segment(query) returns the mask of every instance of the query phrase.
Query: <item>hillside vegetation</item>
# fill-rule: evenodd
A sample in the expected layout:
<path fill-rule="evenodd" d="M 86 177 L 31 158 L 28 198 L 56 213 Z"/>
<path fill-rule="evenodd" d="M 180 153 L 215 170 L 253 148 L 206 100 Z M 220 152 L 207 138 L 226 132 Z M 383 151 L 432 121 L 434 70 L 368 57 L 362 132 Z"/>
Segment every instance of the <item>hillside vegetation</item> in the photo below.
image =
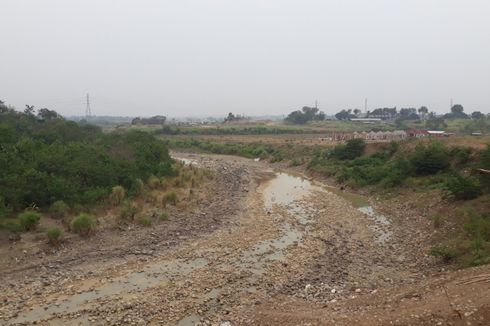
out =
<path fill-rule="evenodd" d="M 35 114 L 31 112 L 20 113 L 2 105 L 0 113 L 0 215 L 7 215 L 31 207 L 45 208 L 60 200 L 70 205 L 78 204 L 89 205 L 96 204 L 108 196 L 114 186 L 121 186 L 131 193 L 137 191 L 139 178 L 145 180 L 151 175 L 162 176 L 173 175 L 172 162 L 165 145 L 150 134 L 136 131 L 121 134 L 115 133 L 105 134 L 97 127 L 65 120 L 53 111 Z"/>

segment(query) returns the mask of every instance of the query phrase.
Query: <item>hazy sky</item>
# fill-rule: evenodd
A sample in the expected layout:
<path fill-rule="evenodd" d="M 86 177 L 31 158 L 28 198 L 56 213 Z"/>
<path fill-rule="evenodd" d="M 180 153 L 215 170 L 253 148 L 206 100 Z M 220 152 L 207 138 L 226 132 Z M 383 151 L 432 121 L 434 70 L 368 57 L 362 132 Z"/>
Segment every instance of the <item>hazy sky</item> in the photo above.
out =
<path fill-rule="evenodd" d="M 219 115 L 230 111 L 252 115 L 271 114 L 284 114 L 318 100 L 320 108 L 331 115 L 344 108 L 363 108 L 366 96 L 369 108 L 388 106 L 405 107 L 427 105 L 429 109 L 441 112 L 448 110 L 450 98 L 464 105 L 466 111 L 479 110 L 490 113 L 490 0 L 482 0 L 178 0 L 142 1 L 102 0 L 92 1 L 58 0 L 0 0 L 0 99 L 19 108 L 27 104 L 54 109 L 65 115 L 82 115 L 85 109 L 84 96 L 90 92 L 93 113 L 100 115 L 147 115 L 162 114 L 170 116 Z"/>

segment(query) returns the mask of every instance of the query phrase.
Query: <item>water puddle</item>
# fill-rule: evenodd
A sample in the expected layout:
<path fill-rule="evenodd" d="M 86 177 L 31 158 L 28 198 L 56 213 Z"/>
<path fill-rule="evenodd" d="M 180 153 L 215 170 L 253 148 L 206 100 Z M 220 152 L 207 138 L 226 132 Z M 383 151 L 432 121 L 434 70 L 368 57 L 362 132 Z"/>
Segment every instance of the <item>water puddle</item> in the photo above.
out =
<path fill-rule="evenodd" d="M 160 261 L 149 264 L 138 271 L 112 279 L 107 283 L 94 290 L 78 293 L 71 296 L 65 299 L 50 303 L 45 306 L 40 306 L 12 320 L 13 323 L 25 323 L 47 318 L 56 314 L 64 314 L 78 311 L 82 309 L 85 304 L 101 298 L 105 298 L 123 293 L 128 293 L 139 292 L 149 288 L 171 280 L 178 276 L 188 274 L 199 268 L 206 266 L 209 262 L 203 258 L 199 258 L 187 261 L 179 260 Z"/>
<path fill-rule="evenodd" d="M 298 200 L 302 199 L 309 194 L 312 190 L 320 188 L 312 184 L 312 182 L 306 179 L 294 176 L 282 172 L 280 173 L 276 173 L 276 177 L 269 182 L 263 192 L 264 200 L 266 208 L 270 209 L 275 204 L 286 206 Z"/>

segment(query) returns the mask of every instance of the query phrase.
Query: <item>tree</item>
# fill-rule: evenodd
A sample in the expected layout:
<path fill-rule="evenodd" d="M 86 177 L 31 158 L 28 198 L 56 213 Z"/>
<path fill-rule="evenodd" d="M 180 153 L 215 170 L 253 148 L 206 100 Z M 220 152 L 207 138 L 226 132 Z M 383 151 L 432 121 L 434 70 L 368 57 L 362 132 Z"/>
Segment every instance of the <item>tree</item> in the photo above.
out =
<path fill-rule="evenodd" d="M 231 112 L 230 111 L 228 115 L 226 119 L 225 117 L 225 122 L 230 122 L 234 120 L 235 118 L 234 114 Z"/>
<path fill-rule="evenodd" d="M 61 119 L 62 117 L 56 111 L 47 109 L 48 108 L 43 108 L 39 110 L 37 115 L 38 115 L 39 118 L 46 121 L 56 119 Z"/>
<path fill-rule="evenodd" d="M 449 119 L 467 119 L 469 118 L 467 114 L 464 113 L 464 109 L 462 105 L 458 104 L 455 104 L 451 109 L 451 113 L 446 114 L 445 117 Z"/>
<path fill-rule="evenodd" d="M 422 106 L 418 109 L 418 112 L 422 117 L 424 120 L 429 111 L 427 107 L 426 106 Z"/>
<path fill-rule="evenodd" d="M 417 110 L 414 108 L 401 108 L 399 114 L 399 119 L 404 120 L 417 120 L 421 118 L 416 114 Z"/>
<path fill-rule="evenodd" d="M 353 111 L 356 116 L 358 116 L 362 111 L 356 108 L 357 109 L 353 109 L 355 110 Z"/>
<path fill-rule="evenodd" d="M 347 110 L 343 110 L 334 115 L 339 120 L 347 120 L 351 118 L 355 118 L 356 116 L 352 114 L 352 110 L 351 109 Z"/>
<path fill-rule="evenodd" d="M 34 116 L 35 110 L 33 105 L 25 105 L 26 109 L 25 107 L 24 113 L 29 116 Z"/>
<path fill-rule="evenodd" d="M 433 118 L 426 121 L 426 128 L 434 130 L 438 130 L 446 128 L 447 126 L 443 117 L 439 117 L 437 118 Z"/>
<path fill-rule="evenodd" d="M 298 110 L 291 112 L 285 120 L 291 123 L 298 124 L 303 124 L 313 120 L 324 120 L 325 118 L 325 113 L 321 111 L 320 112 L 318 108 L 314 107 L 311 107 L 305 106 L 300 110 Z"/>
<path fill-rule="evenodd" d="M 9 112 L 9 109 L 7 105 L 6 106 L 4 102 L 0 100 L 0 113 L 4 113 Z"/>
<path fill-rule="evenodd" d="M 471 118 L 475 120 L 477 120 L 485 118 L 485 115 L 479 111 L 475 111 L 471 113 Z"/>

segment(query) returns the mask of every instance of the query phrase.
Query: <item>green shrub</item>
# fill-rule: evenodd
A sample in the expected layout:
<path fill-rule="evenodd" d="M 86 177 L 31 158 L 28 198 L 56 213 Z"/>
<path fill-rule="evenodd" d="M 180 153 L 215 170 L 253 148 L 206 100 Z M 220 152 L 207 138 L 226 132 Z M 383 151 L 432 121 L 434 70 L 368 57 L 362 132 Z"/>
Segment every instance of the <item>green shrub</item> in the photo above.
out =
<path fill-rule="evenodd" d="M 149 177 L 147 182 L 148 186 L 152 189 L 156 189 L 161 186 L 160 180 L 159 178 L 153 175 Z"/>
<path fill-rule="evenodd" d="M 163 212 L 165 213 L 161 213 L 161 215 L 159 217 L 160 220 L 163 221 L 168 220 L 168 218 L 169 218 L 167 213 Z"/>
<path fill-rule="evenodd" d="M 138 196 L 142 194 L 143 194 L 144 190 L 144 182 L 139 178 L 137 178 L 132 185 L 131 190 L 134 195 Z"/>
<path fill-rule="evenodd" d="M 341 160 L 352 160 L 362 155 L 364 151 L 366 144 L 363 139 L 352 139 L 347 141 L 346 145 L 342 144 L 338 145 L 330 152 L 330 157 L 335 158 Z"/>
<path fill-rule="evenodd" d="M 449 166 L 449 157 L 445 150 L 445 148 L 443 144 L 435 142 L 425 146 L 421 144 L 417 145 L 414 151 L 411 156 L 411 162 L 415 169 L 416 175 L 427 175 L 434 174 L 440 171 L 446 170 Z"/>
<path fill-rule="evenodd" d="M 473 199 L 477 197 L 481 194 L 481 189 L 478 183 L 472 179 L 458 175 L 456 175 L 448 179 L 446 183 L 446 188 L 449 193 L 456 199 L 461 200 L 466 200 Z"/>
<path fill-rule="evenodd" d="M 120 211 L 119 217 L 121 220 L 128 221 L 133 221 L 136 215 L 140 212 L 141 208 L 135 203 L 131 201 L 127 200 L 123 202 L 123 204 Z"/>
<path fill-rule="evenodd" d="M 138 223 L 144 226 L 151 226 L 152 222 L 151 219 L 145 216 L 140 216 L 142 217 L 139 217 L 137 221 L 138 221 Z"/>
<path fill-rule="evenodd" d="M 60 240 L 61 241 L 63 234 L 62 230 L 58 228 L 50 228 L 52 229 L 48 229 L 46 233 L 47 238 L 50 244 L 55 245 L 59 244 Z"/>
<path fill-rule="evenodd" d="M 64 201 L 60 200 L 58 200 L 51 205 L 50 210 L 51 216 L 54 218 L 60 219 L 65 217 L 69 212 L 70 208 L 69 207 Z"/>
<path fill-rule="evenodd" d="M 164 196 L 162 202 L 163 205 L 166 206 L 166 204 L 171 203 L 172 205 L 176 205 L 178 201 L 177 195 L 175 191 L 168 191 Z"/>
<path fill-rule="evenodd" d="M 124 187 L 120 186 L 114 186 L 112 189 L 110 197 L 111 202 L 115 205 L 117 205 L 121 204 L 125 197 L 126 193 Z"/>
<path fill-rule="evenodd" d="M 86 191 L 82 193 L 81 201 L 82 203 L 91 205 L 99 203 L 106 199 L 109 191 L 103 188 L 97 187 L 98 188 L 93 188 Z"/>
<path fill-rule="evenodd" d="M 490 218 L 480 213 L 474 208 L 470 206 L 468 206 L 460 210 L 466 220 L 466 222 L 464 226 L 465 230 L 472 239 L 478 238 L 484 241 L 490 241 Z"/>
<path fill-rule="evenodd" d="M 82 213 L 77 217 L 72 220 L 71 225 L 71 230 L 76 233 L 82 236 L 86 236 L 93 232 L 95 228 L 95 221 L 92 217 L 87 214 Z"/>
<path fill-rule="evenodd" d="M 41 217 L 39 213 L 31 211 L 27 211 L 22 213 L 18 216 L 20 224 L 25 231 L 34 230 L 36 229 L 39 224 L 40 220 Z"/>
<path fill-rule="evenodd" d="M 429 254 L 435 257 L 437 257 L 441 258 L 446 262 L 448 262 L 452 260 L 458 256 L 458 255 L 457 251 L 447 246 L 441 245 L 437 245 L 439 246 L 435 246 L 430 250 Z"/>

